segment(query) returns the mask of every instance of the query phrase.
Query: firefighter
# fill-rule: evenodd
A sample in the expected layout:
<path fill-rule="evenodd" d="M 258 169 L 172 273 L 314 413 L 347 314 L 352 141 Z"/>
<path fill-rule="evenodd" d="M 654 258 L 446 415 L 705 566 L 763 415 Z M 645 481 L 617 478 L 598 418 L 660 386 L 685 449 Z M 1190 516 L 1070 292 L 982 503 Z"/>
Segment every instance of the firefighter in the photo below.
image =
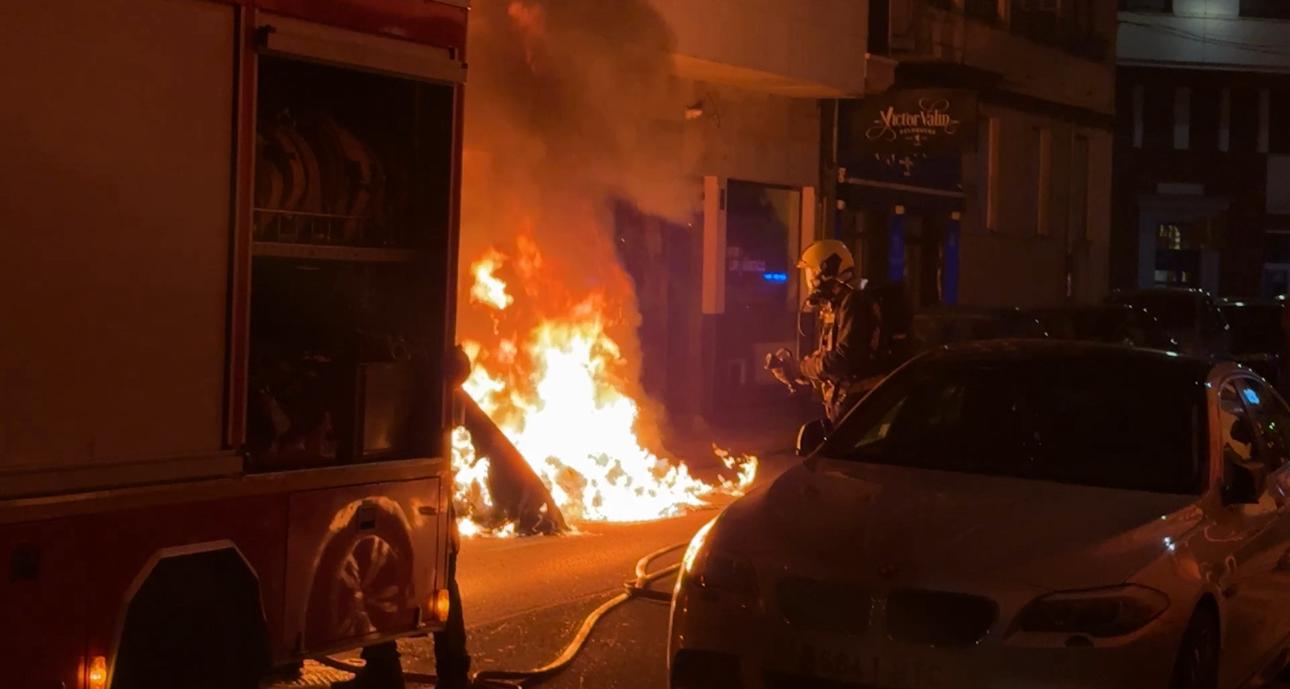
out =
<path fill-rule="evenodd" d="M 806 283 L 811 292 L 805 303 L 816 312 L 816 348 L 796 366 L 796 371 L 790 373 L 789 352 L 781 351 L 768 360 L 766 367 L 791 386 L 808 383 L 822 395 L 827 418 L 832 422 L 838 421 L 867 387 L 871 387 L 882 368 L 884 343 L 881 304 L 855 285 L 855 263 L 851 253 L 844 243 L 836 240 L 823 240 L 810 245 L 803 254 L 798 266 L 805 270 Z"/>

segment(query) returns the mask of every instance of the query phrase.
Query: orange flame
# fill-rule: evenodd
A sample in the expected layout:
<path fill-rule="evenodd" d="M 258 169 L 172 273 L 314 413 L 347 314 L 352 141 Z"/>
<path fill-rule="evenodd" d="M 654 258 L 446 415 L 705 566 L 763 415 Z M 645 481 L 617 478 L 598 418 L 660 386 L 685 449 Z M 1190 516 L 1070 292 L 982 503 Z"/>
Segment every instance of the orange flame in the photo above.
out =
<path fill-rule="evenodd" d="M 491 251 L 471 266 L 475 281 L 470 293 L 472 302 L 483 304 L 497 310 L 504 310 L 513 302 L 513 298 L 507 292 L 507 287 L 505 283 L 494 275 L 501 265 L 502 257 L 500 253 L 495 251 Z"/>
<path fill-rule="evenodd" d="M 502 336 L 491 348 L 470 340 L 462 344 L 475 365 L 463 388 L 498 425 L 533 468 L 569 521 L 642 521 L 672 516 L 706 503 L 706 498 L 718 492 L 739 494 L 755 479 L 758 462 L 754 456 L 734 456 L 714 447 L 714 452 L 734 478 L 722 478 L 716 486 L 695 478 L 685 464 L 672 462 L 643 447 L 635 432 L 641 407 L 625 390 L 621 349 L 608 333 L 610 307 L 602 294 L 592 294 L 553 317 L 541 317 L 523 336 L 522 344 Z M 480 518 L 492 505 L 487 489 L 488 457 L 476 457 L 467 432 L 458 428 L 452 439 L 457 472 L 456 494 L 462 535 L 473 535 L 490 531 Z M 471 267 L 475 281 L 470 294 L 506 294 L 506 283 L 496 275 L 506 257 L 494 249 Z M 542 263 L 532 241 L 522 241 L 523 261 L 516 270 L 529 273 Z M 471 298 L 478 305 L 500 309 L 501 300 Z"/>

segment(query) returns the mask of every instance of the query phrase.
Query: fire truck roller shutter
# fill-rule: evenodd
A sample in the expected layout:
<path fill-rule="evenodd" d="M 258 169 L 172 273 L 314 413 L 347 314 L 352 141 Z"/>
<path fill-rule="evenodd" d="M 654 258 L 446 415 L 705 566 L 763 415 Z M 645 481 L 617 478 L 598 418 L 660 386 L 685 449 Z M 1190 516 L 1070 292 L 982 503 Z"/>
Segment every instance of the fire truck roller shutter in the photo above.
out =
<path fill-rule="evenodd" d="M 141 573 L 142 581 L 127 604 L 114 661 L 109 664 L 111 689 L 168 689 L 181 686 L 190 689 L 256 689 L 269 666 L 268 639 L 257 576 L 233 545 L 225 543 L 204 551 L 163 554 L 148 571 Z"/>
<path fill-rule="evenodd" d="M 0 496 L 16 490 L 8 473 L 142 465 L 140 471 L 102 471 L 103 487 L 149 480 L 181 459 L 213 456 L 223 452 L 234 136 L 236 5 L 198 0 L 59 0 L 58 2 L 0 2 L 0 149 L 10 163 L 0 167 L 0 223 L 6 238 L 0 260 L 0 317 L 6 332 L 0 350 Z M 228 469 L 217 462 L 191 462 L 184 477 Z"/>

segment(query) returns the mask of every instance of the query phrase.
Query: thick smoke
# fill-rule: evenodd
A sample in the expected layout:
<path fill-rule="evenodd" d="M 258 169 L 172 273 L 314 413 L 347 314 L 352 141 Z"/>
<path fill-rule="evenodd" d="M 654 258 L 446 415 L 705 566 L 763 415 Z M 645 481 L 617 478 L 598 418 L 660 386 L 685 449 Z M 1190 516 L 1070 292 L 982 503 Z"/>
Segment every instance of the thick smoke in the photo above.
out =
<path fill-rule="evenodd" d="M 681 119 L 685 97 L 672 74 L 671 56 L 674 40 L 665 21 L 643 0 L 477 0 L 472 7 L 466 104 L 461 258 L 462 290 L 460 336 L 492 345 L 500 338 L 524 333 L 544 317 L 560 317 L 592 295 L 602 295 L 613 323 L 609 332 L 622 349 L 625 366 L 617 372 L 623 389 L 639 400 L 639 319 L 632 283 L 616 256 L 612 210 L 615 203 L 627 202 L 647 213 L 682 220 L 698 205 L 697 187 L 681 174 Z M 516 303 L 500 316 L 470 304 L 471 264 L 495 247 L 511 259 L 498 274 L 508 282 Z M 540 267 L 521 259 L 528 238 L 543 257 Z"/>

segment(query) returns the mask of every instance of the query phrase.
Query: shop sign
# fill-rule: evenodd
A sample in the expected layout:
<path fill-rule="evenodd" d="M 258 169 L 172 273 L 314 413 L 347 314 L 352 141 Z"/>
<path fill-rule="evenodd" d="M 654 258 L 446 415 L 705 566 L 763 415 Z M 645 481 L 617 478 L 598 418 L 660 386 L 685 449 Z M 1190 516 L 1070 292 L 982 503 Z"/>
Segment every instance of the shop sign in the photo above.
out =
<path fill-rule="evenodd" d="M 906 90 L 886 93 L 862 100 L 853 112 L 851 144 L 859 151 L 878 153 L 937 153 L 969 151 L 975 148 L 977 125 L 977 104 L 975 94 L 969 91 L 929 90 Z"/>

